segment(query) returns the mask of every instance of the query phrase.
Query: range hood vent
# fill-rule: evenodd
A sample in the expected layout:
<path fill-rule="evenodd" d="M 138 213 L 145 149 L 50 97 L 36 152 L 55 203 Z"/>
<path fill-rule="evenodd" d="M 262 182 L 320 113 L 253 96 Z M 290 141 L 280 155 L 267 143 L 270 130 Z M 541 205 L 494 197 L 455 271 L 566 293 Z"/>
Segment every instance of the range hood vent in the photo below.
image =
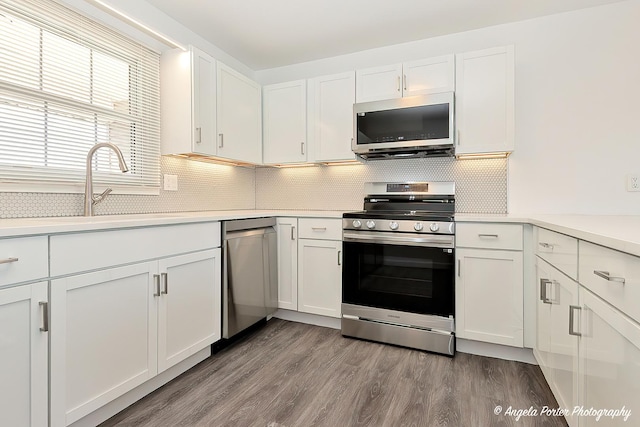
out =
<path fill-rule="evenodd" d="M 444 145 L 424 146 L 407 148 L 387 149 L 370 150 L 365 153 L 356 153 L 357 157 L 365 161 L 376 160 L 403 159 L 428 158 L 435 157 L 455 157 L 455 151 L 453 145 L 446 144 Z"/>

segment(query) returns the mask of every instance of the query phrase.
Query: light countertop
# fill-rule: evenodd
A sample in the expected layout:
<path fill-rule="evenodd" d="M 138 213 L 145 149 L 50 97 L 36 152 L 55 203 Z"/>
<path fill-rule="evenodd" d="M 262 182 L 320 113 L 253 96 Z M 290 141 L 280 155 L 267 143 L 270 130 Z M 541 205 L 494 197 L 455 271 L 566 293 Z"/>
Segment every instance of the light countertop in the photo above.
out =
<path fill-rule="evenodd" d="M 343 211 L 305 210 L 228 210 L 220 211 L 184 212 L 153 214 L 115 215 L 87 217 L 66 217 L 7 219 L 0 219 L 0 238 L 5 237 L 62 233 L 109 229 L 213 221 L 217 221 L 270 216 L 289 217 L 297 217 L 342 218 Z M 564 215 L 518 214 L 477 214 L 459 213 L 455 215 L 456 222 L 528 223 L 638 256 L 640 256 L 640 216 Z"/>

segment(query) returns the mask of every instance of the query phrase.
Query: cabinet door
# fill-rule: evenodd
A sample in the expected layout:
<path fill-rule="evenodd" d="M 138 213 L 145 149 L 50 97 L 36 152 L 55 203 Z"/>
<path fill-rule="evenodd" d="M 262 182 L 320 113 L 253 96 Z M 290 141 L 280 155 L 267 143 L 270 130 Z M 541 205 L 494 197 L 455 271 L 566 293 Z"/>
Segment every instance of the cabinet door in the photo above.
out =
<path fill-rule="evenodd" d="M 191 52 L 192 86 L 193 112 L 192 148 L 193 152 L 206 155 L 216 155 L 216 84 L 215 71 L 216 73 L 215 61 L 213 58 L 201 51 L 192 47 Z"/>
<path fill-rule="evenodd" d="M 547 297 L 550 302 L 549 335 L 549 346 L 548 369 L 552 380 L 550 384 L 560 408 L 574 408 L 578 403 L 577 397 L 578 391 L 578 337 L 569 333 L 571 328 L 570 321 L 570 311 L 578 305 L 578 283 L 556 270 L 552 268 L 550 276 L 551 283 Z M 572 426 L 576 426 L 578 421 L 577 416 L 569 414 L 566 419 Z"/>
<path fill-rule="evenodd" d="M 534 355 L 549 383 L 551 383 L 550 371 L 548 370 L 550 365 L 549 359 L 550 355 L 551 306 L 551 300 L 547 297 L 551 295 L 551 273 L 552 267 L 546 262 L 536 257 L 536 281 L 538 293 L 538 297 L 536 301 L 536 344 L 534 350 Z"/>
<path fill-rule="evenodd" d="M 353 105 L 355 101 L 355 72 L 348 72 L 339 74 L 319 77 L 309 80 L 309 104 L 308 139 L 312 155 L 312 161 L 328 161 L 353 160 L 354 156 L 351 146 L 354 131 L 353 122 Z"/>
<path fill-rule="evenodd" d="M 623 407 L 631 412 L 629 420 L 632 424 L 638 424 L 634 419 L 640 412 L 640 325 L 606 303 L 581 286 L 580 295 L 582 311 L 579 330 L 581 334 L 580 342 L 581 404 L 585 409 L 591 408 L 602 409 L 608 408 L 619 409 Z M 580 418 L 581 426 L 602 426 L 625 425 L 622 418 L 601 417 L 599 422 L 593 417 L 584 416 Z"/>
<path fill-rule="evenodd" d="M 221 256 L 220 248 L 159 260 L 159 270 L 161 277 L 161 296 L 159 300 L 158 329 L 158 373 L 163 371 L 203 349 L 221 338 Z"/>
<path fill-rule="evenodd" d="M 401 63 L 392 65 L 356 70 L 356 103 L 382 100 L 402 97 L 402 81 L 401 83 L 402 67 Z"/>
<path fill-rule="evenodd" d="M 306 136 L 306 84 L 305 79 L 291 82 L 266 86 L 263 89 L 263 147 L 264 163 L 290 163 L 306 161 L 308 148 Z"/>
<path fill-rule="evenodd" d="M 513 151 L 514 147 L 514 55 L 513 46 L 509 46 L 456 55 L 456 110 L 457 138 L 456 154 L 507 152 Z"/>
<path fill-rule="evenodd" d="M 298 311 L 303 312 L 339 318 L 341 314 L 342 263 L 341 242 L 337 241 L 328 241 L 299 239 L 298 244 Z"/>
<path fill-rule="evenodd" d="M 278 218 L 277 223 L 277 244 L 278 266 L 278 308 L 298 311 L 298 270 L 298 258 L 297 218 Z"/>
<path fill-rule="evenodd" d="M 447 55 L 442 57 L 430 58 L 418 61 L 409 62 L 403 64 L 403 97 L 442 92 L 449 92 L 454 91 L 455 86 L 454 82 L 455 76 L 454 72 L 455 62 L 454 55 Z"/>
<path fill-rule="evenodd" d="M 218 61 L 217 66 L 217 126 L 218 130 L 217 141 L 217 155 L 224 158 L 252 163 L 262 163 L 262 136 L 261 89 L 260 85 L 234 70 Z"/>
<path fill-rule="evenodd" d="M 44 331 L 46 310 L 40 303 L 47 304 L 47 282 L 0 290 L 0 379 L 0 426 L 40 426 L 44 427 L 48 425 L 48 332 Z"/>
<path fill-rule="evenodd" d="M 50 404 L 52 427 L 69 425 L 155 376 L 157 372 L 157 308 L 158 290 L 154 284 L 153 276 L 158 262 L 149 262 L 67 277 L 51 281 L 51 321 L 50 370 L 51 385 Z"/>
<path fill-rule="evenodd" d="M 519 347 L 523 347 L 523 266 L 522 251 L 502 251 L 478 249 L 457 249 L 458 273 L 456 284 L 456 333 L 458 337 Z"/>

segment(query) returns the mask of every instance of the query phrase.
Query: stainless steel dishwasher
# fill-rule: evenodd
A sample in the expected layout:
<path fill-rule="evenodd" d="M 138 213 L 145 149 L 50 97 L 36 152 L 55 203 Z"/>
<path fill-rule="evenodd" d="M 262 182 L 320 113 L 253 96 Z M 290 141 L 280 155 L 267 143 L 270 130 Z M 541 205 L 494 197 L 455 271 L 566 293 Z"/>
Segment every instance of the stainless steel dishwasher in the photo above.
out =
<path fill-rule="evenodd" d="M 229 338 L 258 322 L 277 310 L 278 295 L 277 272 L 277 248 L 275 227 L 276 223 L 276 218 L 257 218 L 249 219 L 222 221 L 223 253 L 223 338 Z"/>

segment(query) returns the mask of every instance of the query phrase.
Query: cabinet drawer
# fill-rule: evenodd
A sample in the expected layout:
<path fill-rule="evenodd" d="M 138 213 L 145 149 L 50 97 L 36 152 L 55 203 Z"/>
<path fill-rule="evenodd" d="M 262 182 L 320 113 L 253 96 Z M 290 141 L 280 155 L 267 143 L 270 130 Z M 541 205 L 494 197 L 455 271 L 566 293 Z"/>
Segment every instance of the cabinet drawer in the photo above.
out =
<path fill-rule="evenodd" d="M 535 227 L 535 253 L 541 258 L 545 260 L 558 269 L 566 274 L 574 280 L 578 280 L 578 239 L 548 230 L 540 227 Z"/>
<path fill-rule="evenodd" d="M 580 240 L 579 245 L 579 280 L 581 284 L 609 303 L 635 320 L 640 321 L 640 279 L 640 258 Z"/>
<path fill-rule="evenodd" d="M 143 227 L 137 228 L 57 235 L 51 236 L 50 247 L 50 265 L 52 277 L 154 259 L 218 247 L 220 246 L 220 222 L 208 222 L 152 227 Z"/>
<path fill-rule="evenodd" d="M 483 223 L 456 223 L 456 247 L 481 248 L 493 249 L 516 250 L 523 250 L 523 226 L 520 224 L 505 224 Z"/>
<path fill-rule="evenodd" d="M 342 219 L 314 218 L 300 218 L 298 223 L 299 227 L 299 238 L 308 239 L 338 240 L 342 240 Z"/>
<path fill-rule="evenodd" d="M 2 239 L 0 241 L 0 286 L 8 285 L 22 282 L 33 281 L 48 277 L 48 242 L 46 236 L 33 237 Z"/>

